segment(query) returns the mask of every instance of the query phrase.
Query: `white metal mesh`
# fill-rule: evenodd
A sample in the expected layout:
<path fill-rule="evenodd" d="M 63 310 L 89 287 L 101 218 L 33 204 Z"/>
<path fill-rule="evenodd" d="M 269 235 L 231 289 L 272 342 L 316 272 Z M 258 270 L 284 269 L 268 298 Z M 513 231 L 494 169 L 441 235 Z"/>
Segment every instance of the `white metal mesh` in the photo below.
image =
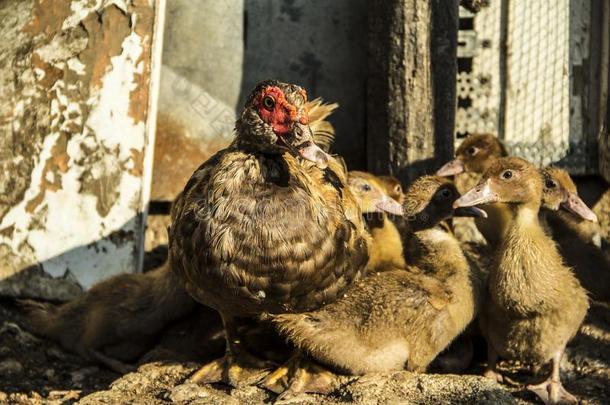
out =
<path fill-rule="evenodd" d="M 595 137 L 585 133 L 582 114 L 582 90 L 575 92 L 574 67 L 583 65 L 589 54 L 589 27 L 591 15 L 591 0 L 576 1 L 570 0 L 494 0 L 474 15 L 461 8 L 458 59 L 456 134 L 457 142 L 470 133 L 494 133 L 502 139 L 511 154 L 524 157 L 541 166 L 559 162 L 575 173 L 594 172 L 597 168 L 591 153 L 595 146 Z"/>

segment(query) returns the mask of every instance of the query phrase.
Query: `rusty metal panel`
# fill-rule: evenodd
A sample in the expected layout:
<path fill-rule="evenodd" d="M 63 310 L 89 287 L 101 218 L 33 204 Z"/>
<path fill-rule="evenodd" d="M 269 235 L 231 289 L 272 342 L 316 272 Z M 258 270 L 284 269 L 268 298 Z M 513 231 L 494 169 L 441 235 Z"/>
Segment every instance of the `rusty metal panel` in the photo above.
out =
<path fill-rule="evenodd" d="M 151 121 L 149 111 L 153 40 L 156 2 L 144 0 L 78 0 L 16 0 L 0 2 L 1 37 L 0 60 L 0 294 L 58 299 L 69 299 L 101 279 L 122 272 L 133 272 L 139 269 L 146 201 L 148 197 L 152 157 Z"/>

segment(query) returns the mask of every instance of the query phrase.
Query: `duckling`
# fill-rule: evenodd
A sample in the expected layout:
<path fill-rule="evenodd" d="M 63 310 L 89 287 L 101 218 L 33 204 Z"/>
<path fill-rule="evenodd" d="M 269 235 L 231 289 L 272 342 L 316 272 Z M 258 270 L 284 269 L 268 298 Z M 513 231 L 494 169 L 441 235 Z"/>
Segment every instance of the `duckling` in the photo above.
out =
<path fill-rule="evenodd" d="M 382 186 L 386 193 L 392 198 L 402 204 L 404 199 L 403 189 L 401 184 L 399 180 L 393 176 L 387 175 L 377 176 L 378 183 Z"/>
<path fill-rule="evenodd" d="M 383 271 L 387 269 L 400 268 L 405 266 L 401 236 L 397 228 L 386 214 L 402 215 L 402 207 L 399 202 L 390 197 L 378 177 L 366 172 L 350 171 L 348 175 L 348 185 L 357 200 L 365 221 L 366 227 L 372 238 L 369 248 L 369 260 L 367 264 L 367 272 L 374 272 Z M 393 186 L 390 191 L 395 191 Z"/>
<path fill-rule="evenodd" d="M 587 312 L 589 305 L 587 295 L 570 269 L 565 266 L 553 240 L 544 232 L 538 217 L 542 197 L 543 181 L 541 174 L 532 164 L 520 158 L 504 157 L 495 160 L 487 170 L 482 181 L 452 204 L 455 208 L 502 203 L 509 219 L 500 238 L 495 264 L 491 269 L 488 279 L 489 301 L 480 315 L 481 329 L 488 343 L 488 363 L 485 375 L 496 380 L 502 380 L 495 367 L 498 356 L 541 364 L 552 361 L 552 372 L 548 379 L 541 384 L 527 386 L 546 403 L 576 402 L 576 398 L 564 389 L 560 380 L 560 362 L 567 343 L 577 332 Z"/>
<path fill-rule="evenodd" d="M 569 175 L 565 170 L 554 167 L 549 167 L 542 170 L 544 183 L 542 206 L 546 209 L 542 210 L 544 222 L 553 238 L 558 244 L 560 252 L 567 264 L 573 268 L 575 273 L 583 287 L 590 292 L 593 298 L 599 300 L 610 300 L 610 279 L 608 273 L 610 269 L 610 260 L 595 242 L 600 242 L 600 230 L 595 213 L 587 207 L 578 195 L 576 186 Z"/>
<path fill-rule="evenodd" d="M 467 172 L 483 174 L 496 158 L 507 156 L 507 150 L 497 137 L 492 134 L 487 133 L 485 134 L 473 134 L 469 136 L 463 141 L 455 152 L 456 158 L 442 166 L 435 174 L 439 176 L 451 176 Z"/>
<path fill-rule="evenodd" d="M 274 81 L 265 81 L 256 86 L 248 98 L 236 125 L 236 136 L 231 145 L 203 163 L 190 179 L 174 206 L 175 215 L 170 231 L 169 255 L 172 269 L 194 299 L 217 310 L 221 315 L 227 339 L 227 351 L 225 357 L 205 366 L 191 377 L 191 381 L 206 383 L 221 381 L 234 386 L 248 376 L 269 366 L 268 362 L 262 362 L 244 348 L 238 332 L 238 319 L 257 316 L 263 313 L 288 313 L 314 310 L 337 299 L 363 273 L 368 260 L 367 243 L 368 235 L 358 206 L 347 186 L 347 177 L 340 164 L 315 144 L 306 108 L 306 92 L 300 86 Z"/>
<path fill-rule="evenodd" d="M 404 369 L 423 372 L 430 363 L 466 326 L 475 317 L 475 290 L 471 279 L 470 268 L 456 239 L 449 233 L 437 228 L 438 223 L 453 215 L 485 215 L 481 210 L 453 210 L 452 205 L 459 195 L 453 184 L 444 178 L 427 176 L 419 179 L 409 188 L 404 205 L 410 224 L 430 253 L 436 257 L 436 263 L 428 262 L 426 270 L 414 268 L 392 270 L 375 274 L 361 280 L 336 301 L 317 310 L 298 314 L 283 314 L 272 316 L 273 321 L 290 342 L 317 361 L 338 371 L 354 375 Z M 280 377 L 271 375 L 270 379 L 275 381 Z M 290 383 L 284 385 L 293 389 Z"/>
<path fill-rule="evenodd" d="M 465 139 L 456 150 L 455 159 L 447 163 L 435 173 L 440 176 L 449 176 L 456 175 L 456 186 L 461 193 L 465 192 L 478 183 L 482 175 L 492 162 L 496 159 L 507 155 L 506 149 L 499 139 L 492 134 L 472 134 Z M 486 211 L 488 215 L 488 219 L 475 218 L 476 230 L 472 225 L 472 220 L 455 221 L 455 232 L 461 240 L 482 242 L 481 235 L 492 248 L 499 243 L 498 235 L 502 233 L 497 231 L 506 220 L 501 216 L 504 211 L 500 209 L 499 205 L 494 206 L 481 206 L 480 208 Z"/>
<path fill-rule="evenodd" d="M 134 361 L 154 345 L 161 330 L 169 323 L 191 312 L 197 304 L 186 292 L 171 271 L 167 263 L 157 269 L 143 274 L 120 274 L 97 284 L 79 298 L 61 305 L 55 305 L 25 300 L 21 302 L 26 312 L 25 327 L 34 334 L 50 338 L 58 342 L 64 349 L 77 353 L 86 360 L 98 362 L 115 371 L 122 374 L 133 370 L 133 366 L 124 363 Z M 219 323 L 218 314 L 209 308 L 202 308 L 210 325 Z"/>

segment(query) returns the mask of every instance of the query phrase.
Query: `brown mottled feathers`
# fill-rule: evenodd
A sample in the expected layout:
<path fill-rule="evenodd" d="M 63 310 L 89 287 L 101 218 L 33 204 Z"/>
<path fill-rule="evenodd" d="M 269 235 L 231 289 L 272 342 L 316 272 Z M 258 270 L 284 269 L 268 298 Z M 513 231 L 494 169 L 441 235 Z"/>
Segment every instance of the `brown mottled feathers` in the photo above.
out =
<path fill-rule="evenodd" d="M 367 259 L 366 235 L 360 213 L 348 188 L 341 168 L 332 158 L 327 169 L 322 170 L 287 153 L 282 155 L 248 154 L 231 147 L 218 153 L 196 171 L 173 209 L 174 222 L 170 234 L 170 256 L 175 270 L 185 282 L 187 290 L 199 301 L 223 312 L 235 315 L 245 315 L 263 312 L 298 312 L 316 308 L 335 299 L 362 271 Z"/>

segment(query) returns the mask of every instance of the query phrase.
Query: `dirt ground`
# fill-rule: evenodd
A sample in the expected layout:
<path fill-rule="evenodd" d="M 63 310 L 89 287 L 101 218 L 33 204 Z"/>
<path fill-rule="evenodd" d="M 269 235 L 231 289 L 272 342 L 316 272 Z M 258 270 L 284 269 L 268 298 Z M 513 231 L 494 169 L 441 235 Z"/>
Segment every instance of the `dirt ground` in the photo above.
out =
<path fill-rule="evenodd" d="M 158 404 L 173 403 L 238 404 L 273 403 L 277 399 L 275 395 L 253 386 L 231 391 L 219 384 L 204 387 L 186 383 L 188 377 L 199 364 L 182 361 L 169 361 L 144 364 L 135 372 L 122 376 L 96 365 L 86 363 L 78 357 L 63 350 L 56 344 L 33 336 L 20 328 L 20 317 L 18 308 L 12 300 L 0 300 L 0 404 L 99 404 Z M 527 366 L 512 362 L 500 362 L 500 368 L 507 381 L 500 385 L 480 377 L 484 361 L 484 343 L 475 339 L 475 362 L 465 375 L 417 374 L 407 372 L 342 378 L 342 383 L 330 396 L 303 395 L 281 402 L 300 404 L 337 404 L 342 403 L 371 404 L 485 403 L 489 404 L 540 403 L 523 387 L 528 383 L 540 381 Z M 610 304 L 594 302 L 579 333 L 570 344 L 563 365 L 562 377 L 565 387 L 585 404 L 610 404 Z M 146 267 L 151 268 L 161 263 L 166 253 L 163 246 L 149 246 Z M 164 220 L 159 220 L 157 228 L 149 231 L 161 233 L 165 224 Z"/>

